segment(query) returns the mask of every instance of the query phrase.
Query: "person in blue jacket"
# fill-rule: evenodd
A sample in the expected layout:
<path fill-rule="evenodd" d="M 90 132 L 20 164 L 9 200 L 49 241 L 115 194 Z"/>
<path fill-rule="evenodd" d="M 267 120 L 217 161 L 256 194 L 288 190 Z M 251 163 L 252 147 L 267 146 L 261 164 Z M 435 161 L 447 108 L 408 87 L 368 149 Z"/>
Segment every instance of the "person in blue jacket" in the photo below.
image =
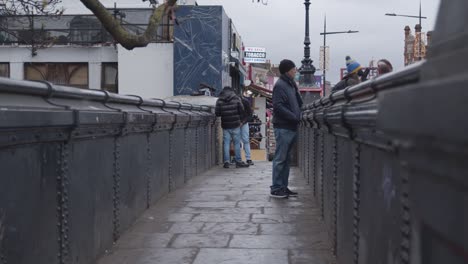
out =
<path fill-rule="evenodd" d="M 295 64 L 290 60 L 285 59 L 280 62 L 279 69 L 281 75 L 279 79 L 275 84 L 273 91 L 273 122 L 276 145 L 275 155 L 273 160 L 272 183 L 270 187 L 270 196 L 276 198 L 286 198 L 289 196 L 298 196 L 297 192 L 291 191 L 288 187 L 289 174 L 290 170 L 289 159 L 292 147 L 297 138 L 297 130 L 301 116 L 301 107 L 303 102 L 294 79 L 297 71 Z"/>

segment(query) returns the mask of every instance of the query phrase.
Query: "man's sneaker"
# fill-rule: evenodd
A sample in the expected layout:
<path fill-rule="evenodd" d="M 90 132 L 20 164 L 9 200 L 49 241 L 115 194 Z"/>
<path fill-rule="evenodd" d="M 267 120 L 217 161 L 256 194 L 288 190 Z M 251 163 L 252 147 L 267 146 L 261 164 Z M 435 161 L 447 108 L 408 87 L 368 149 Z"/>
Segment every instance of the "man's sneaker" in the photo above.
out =
<path fill-rule="evenodd" d="M 294 196 L 294 197 L 299 195 L 297 194 L 299 193 L 295 192 L 292 191 L 288 188 L 287 187 L 285 192 L 289 195 L 287 196 Z"/>
<path fill-rule="evenodd" d="M 287 192 L 283 189 L 277 189 L 279 190 L 271 191 L 270 193 L 270 197 L 277 198 L 287 198 L 288 196 Z"/>
<path fill-rule="evenodd" d="M 249 167 L 249 164 L 246 163 L 242 161 L 240 162 L 236 162 L 236 168 L 245 168 Z"/>
<path fill-rule="evenodd" d="M 225 168 L 229 168 L 230 167 L 229 162 L 225 162 L 223 167 Z"/>
<path fill-rule="evenodd" d="M 247 164 L 250 166 L 254 165 L 255 164 L 251 161 L 253 160 L 247 160 Z"/>

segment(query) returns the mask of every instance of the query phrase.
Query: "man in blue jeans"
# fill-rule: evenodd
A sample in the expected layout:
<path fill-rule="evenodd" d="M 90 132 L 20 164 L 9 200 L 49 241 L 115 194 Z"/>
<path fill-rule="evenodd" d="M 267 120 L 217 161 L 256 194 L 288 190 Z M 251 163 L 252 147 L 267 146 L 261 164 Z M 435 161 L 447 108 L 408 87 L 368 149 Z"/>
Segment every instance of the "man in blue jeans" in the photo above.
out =
<path fill-rule="evenodd" d="M 240 99 L 231 87 L 226 86 L 221 92 L 216 103 L 215 112 L 216 116 L 221 116 L 221 125 L 223 129 L 223 154 L 224 168 L 229 168 L 230 163 L 229 160 L 229 152 L 231 140 L 232 139 L 234 145 L 236 164 L 236 168 L 249 167 L 249 165 L 243 162 L 241 158 L 240 147 L 240 138 L 241 116 L 244 110 Z"/>
<path fill-rule="evenodd" d="M 242 96 L 240 98 L 242 102 L 244 110 L 241 117 L 241 141 L 243 144 L 244 152 L 245 150 L 246 161 L 248 165 L 254 165 L 254 164 L 251 159 L 250 139 L 249 136 L 249 123 L 252 119 L 252 109 L 250 105 L 250 103 L 248 99 Z"/>
<path fill-rule="evenodd" d="M 289 173 L 290 171 L 289 160 L 291 149 L 297 138 L 297 130 L 301 115 L 301 107 L 303 102 L 294 79 L 297 70 L 295 64 L 290 60 L 285 59 L 280 62 L 279 69 L 281 76 L 273 88 L 273 122 L 276 144 L 276 149 L 273 161 L 272 186 L 270 186 L 270 196 L 276 198 L 286 198 L 289 196 L 297 196 L 299 193 L 291 191 L 288 187 Z"/>

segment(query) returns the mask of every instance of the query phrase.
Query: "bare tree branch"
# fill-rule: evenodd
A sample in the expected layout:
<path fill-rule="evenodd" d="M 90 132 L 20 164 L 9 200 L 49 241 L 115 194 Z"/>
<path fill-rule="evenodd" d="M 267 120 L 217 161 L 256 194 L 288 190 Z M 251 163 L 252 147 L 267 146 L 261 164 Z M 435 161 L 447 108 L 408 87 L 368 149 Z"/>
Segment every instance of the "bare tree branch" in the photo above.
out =
<path fill-rule="evenodd" d="M 159 26 L 164 16 L 170 12 L 172 13 L 173 8 L 177 1 L 178 0 L 169 0 L 164 4 L 154 9 L 147 28 L 143 34 L 139 35 L 132 34 L 126 31 L 122 26 L 119 21 L 115 19 L 113 15 L 101 4 L 99 0 L 80 0 L 100 21 L 104 27 L 112 36 L 115 40 L 125 48 L 129 50 L 138 47 L 146 47 L 150 42 L 152 36 Z"/>

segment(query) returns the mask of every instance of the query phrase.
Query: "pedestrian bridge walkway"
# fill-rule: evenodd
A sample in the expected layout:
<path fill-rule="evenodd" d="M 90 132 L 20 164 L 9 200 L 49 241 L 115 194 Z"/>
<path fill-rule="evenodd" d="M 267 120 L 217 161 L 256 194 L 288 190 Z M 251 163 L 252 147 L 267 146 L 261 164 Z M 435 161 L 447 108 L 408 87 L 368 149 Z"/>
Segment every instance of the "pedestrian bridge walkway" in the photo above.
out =
<path fill-rule="evenodd" d="M 409 264 L 468 263 L 467 221 L 468 195 L 468 156 L 467 87 L 468 81 L 467 51 L 468 35 L 464 33 L 468 18 L 462 10 L 468 10 L 467 0 L 441 1 L 439 20 L 427 60 L 393 73 L 372 79 L 329 95 L 304 106 L 298 136 L 297 169 L 292 171 L 291 188 L 299 191 L 299 197 L 282 200 L 269 199 L 271 163 L 261 162 L 247 169 L 222 169 L 217 164 L 221 163 L 221 129 L 211 107 L 108 93 L 104 91 L 79 89 L 46 83 L 0 79 L 0 263 L 5 264 L 131 264 L 286 263 L 334 263 L 331 251 L 339 264 Z"/>
<path fill-rule="evenodd" d="M 290 180 L 292 189 L 298 190 L 300 196 L 287 199 L 277 199 L 269 197 L 269 186 L 271 182 L 271 162 L 259 162 L 247 169 L 226 169 L 216 167 L 193 179 L 181 188 L 167 195 L 147 210 L 101 259 L 96 263 L 101 264 L 147 264 L 151 263 L 178 264 L 217 264 L 221 263 L 264 264 L 323 264 L 332 263 L 331 246 L 327 239 L 328 236 L 320 219 L 320 211 L 317 207 L 311 189 L 304 178 L 300 176 L 297 170 L 293 170 Z"/>

